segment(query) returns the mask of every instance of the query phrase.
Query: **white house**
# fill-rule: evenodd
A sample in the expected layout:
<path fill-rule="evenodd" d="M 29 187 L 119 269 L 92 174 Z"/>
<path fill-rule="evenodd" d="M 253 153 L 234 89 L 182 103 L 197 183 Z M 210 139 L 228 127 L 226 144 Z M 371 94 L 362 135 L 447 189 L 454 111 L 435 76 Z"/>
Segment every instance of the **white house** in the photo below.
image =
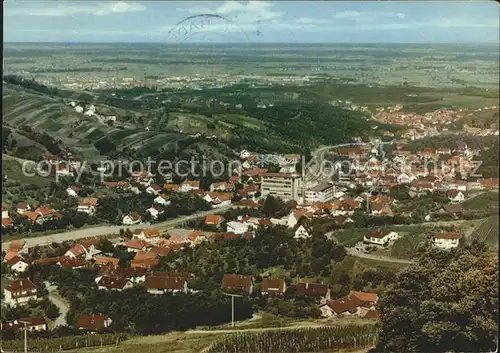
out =
<path fill-rule="evenodd" d="M 152 244 L 156 244 L 160 239 L 161 235 L 159 230 L 154 228 L 150 228 L 146 229 L 139 229 L 134 232 L 133 237 L 140 240 L 143 240 Z"/>
<path fill-rule="evenodd" d="M 383 229 L 378 229 L 377 231 L 369 232 L 364 235 L 364 242 L 367 243 L 377 245 L 384 245 L 391 241 L 398 239 L 400 237 L 398 233 L 393 231 L 390 231 L 386 229 L 382 230 Z"/>
<path fill-rule="evenodd" d="M 251 153 L 250 152 L 246 150 L 242 150 L 240 153 L 240 158 L 245 159 L 251 156 Z"/>
<path fill-rule="evenodd" d="M 2 219 L 9 218 L 9 212 L 7 207 L 3 205 L 2 206 Z"/>
<path fill-rule="evenodd" d="M 92 244 L 88 245 L 88 246 L 80 244 L 78 244 L 74 246 L 64 254 L 65 257 L 74 258 L 72 259 L 79 258 L 83 258 L 88 261 L 89 260 L 93 259 L 93 258 L 101 253 L 101 251 L 94 246 L 96 245 Z"/>
<path fill-rule="evenodd" d="M 96 211 L 96 208 L 98 204 L 98 199 L 94 197 L 91 197 L 78 204 L 77 208 L 77 212 L 81 212 L 86 213 L 89 215 L 94 215 Z"/>
<path fill-rule="evenodd" d="M 4 288 L 4 303 L 7 305 L 12 307 L 25 304 L 32 299 L 37 300 L 37 291 L 36 286 L 28 279 L 24 278 L 17 280 L 13 281 L 10 285 Z"/>
<path fill-rule="evenodd" d="M 82 107 L 79 105 L 78 104 L 75 108 L 75 111 L 79 113 L 83 113 L 83 109 L 84 111 L 83 107 Z"/>
<path fill-rule="evenodd" d="M 415 178 L 413 175 L 405 174 L 407 173 L 402 173 L 397 176 L 397 183 L 400 184 L 407 184 L 412 182 L 416 179 Z"/>
<path fill-rule="evenodd" d="M 153 206 L 149 208 L 145 211 L 147 212 L 151 215 L 152 219 L 156 219 L 160 214 L 164 213 L 164 211 L 154 206 Z"/>
<path fill-rule="evenodd" d="M 22 214 L 27 211 L 30 211 L 31 209 L 30 205 L 25 201 L 21 202 L 17 205 L 17 213 Z"/>
<path fill-rule="evenodd" d="M 67 192 L 68 196 L 74 197 L 78 197 L 78 196 L 77 192 L 81 189 L 77 186 L 71 186 L 66 189 L 66 194 Z"/>
<path fill-rule="evenodd" d="M 246 222 L 236 221 L 231 221 L 227 223 L 227 232 L 232 232 L 236 234 L 243 234 L 247 232 L 251 226 L 251 225 Z"/>
<path fill-rule="evenodd" d="M 26 262 L 24 260 L 21 256 L 16 255 L 8 260 L 4 261 L 10 266 L 11 270 L 12 270 L 18 273 L 21 273 L 25 271 L 29 266 L 30 265 Z"/>
<path fill-rule="evenodd" d="M 188 192 L 194 190 L 198 190 L 200 185 L 200 181 L 196 180 L 185 180 L 180 186 L 180 191 L 183 192 Z"/>
<path fill-rule="evenodd" d="M 155 203 L 162 205 L 167 206 L 171 204 L 171 200 L 170 202 L 169 197 L 167 194 L 162 194 L 158 196 L 152 201 Z"/>
<path fill-rule="evenodd" d="M 147 187 L 146 190 L 147 193 L 150 194 L 157 196 L 161 193 L 162 189 L 157 185 L 151 185 Z"/>
<path fill-rule="evenodd" d="M 141 216 L 136 213 L 131 213 L 129 214 L 128 214 L 123 218 L 122 223 L 124 225 L 135 225 L 141 223 Z"/>
<path fill-rule="evenodd" d="M 442 233 L 444 234 L 439 234 L 434 236 L 432 241 L 434 246 L 435 246 L 442 249 L 448 249 L 458 247 L 460 239 L 460 238 L 459 234 L 451 233 Z"/>
<path fill-rule="evenodd" d="M 451 203 L 456 203 L 464 201 L 465 197 L 464 193 L 462 191 L 456 190 L 449 190 L 447 194 L 448 198 Z"/>
<path fill-rule="evenodd" d="M 309 231 L 302 225 L 300 225 L 296 230 L 295 232 L 294 239 L 306 239 L 311 237 L 312 235 L 311 231 L 309 229 Z"/>

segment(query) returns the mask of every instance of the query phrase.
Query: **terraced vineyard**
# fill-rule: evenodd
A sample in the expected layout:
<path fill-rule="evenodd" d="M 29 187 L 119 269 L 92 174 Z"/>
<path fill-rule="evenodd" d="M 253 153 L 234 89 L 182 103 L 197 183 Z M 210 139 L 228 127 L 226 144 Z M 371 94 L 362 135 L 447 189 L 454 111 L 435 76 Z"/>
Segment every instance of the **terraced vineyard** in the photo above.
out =
<path fill-rule="evenodd" d="M 305 352 L 319 352 L 329 350 L 361 348 L 373 345 L 376 341 L 378 332 L 378 328 L 374 325 L 351 325 L 353 326 L 288 329 L 286 330 L 272 330 L 257 332 L 240 332 L 228 335 L 218 340 L 202 351 L 204 353 L 282 353 Z"/>
<path fill-rule="evenodd" d="M 22 130 L 22 126 L 28 126 L 37 131 L 45 131 L 51 136 L 62 141 L 64 145 L 83 155 L 85 159 L 91 161 L 98 158 L 100 152 L 94 145 L 99 140 L 107 138 L 119 149 L 124 148 L 140 148 L 143 153 L 153 153 L 163 146 L 187 138 L 184 134 L 172 132 L 149 132 L 140 127 L 126 122 L 122 124 L 119 113 L 131 115 L 139 114 L 129 111 L 124 113 L 113 107 L 103 107 L 107 114 L 116 114 L 118 118 L 117 126 L 110 126 L 104 123 L 94 116 L 88 116 L 77 112 L 69 106 L 63 103 L 62 99 L 34 93 L 22 88 L 10 85 L 4 86 L 3 105 L 3 124 L 11 128 L 15 133 L 28 138 Z"/>
<path fill-rule="evenodd" d="M 499 238 L 499 215 L 493 215 L 483 221 L 483 222 L 471 235 L 470 239 L 485 243 L 493 246 L 498 248 Z"/>

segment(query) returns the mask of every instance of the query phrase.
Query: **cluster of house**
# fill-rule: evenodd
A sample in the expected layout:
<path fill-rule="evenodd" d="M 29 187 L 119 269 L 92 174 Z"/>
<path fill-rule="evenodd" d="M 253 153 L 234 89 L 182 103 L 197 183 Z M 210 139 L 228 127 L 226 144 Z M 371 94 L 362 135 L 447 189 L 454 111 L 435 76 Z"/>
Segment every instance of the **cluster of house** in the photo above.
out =
<path fill-rule="evenodd" d="M 358 292 L 351 292 L 349 295 L 339 299 L 331 300 L 330 289 L 327 284 L 302 282 L 295 285 L 296 295 L 316 297 L 319 303 L 318 307 L 323 317 L 336 317 L 353 316 L 371 318 L 378 317 L 378 312 L 376 308 L 378 297 L 376 293 Z M 254 289 L 255 282 L 253 277 L 249 276 L 234 274 L 225 274 L 223 278 L 221 289 L 228 292 L 232 292 L 236 291 L 251 294 Z M 264 278 L 260 284 L 260 294 L 264 296 L 283 296 L 287 291 L 287 286 L 285 280 L 281 278 Z"/>
<path fill-rule="evenodd" d="M 21 216 L 25 217 L 31 224 L 41 224 L 48 220 L 60 219 L 63 218 L 64 214 L 53 209 L 43 204 L 34 209 L 25 201 L 24 201 L 17 204 L 16 209 L 16 213 Z M 13 220 L 9 215 L 9 211 L 6 206 L 2 205 L 2 226 L 5 228 L 14 226 Z"/>
<path fill-rule="evenodd" d="M 71 106 L 76 112 L 81 113 L 82 113 L 87 116 L 94 116 L 101 120 L 101 121 L 105 123 L 106 122 L 111 121 L 115 122 L 117 118 L 116 116 L 106 116 L 98 114 L 95 106 L 91 104 L 87 106 L 85 104 L 81 104 L 74 101 L 69 101 L 68 100 L 67 105 Z"/>
<path fill-rule="evenodd" d="M 493 106 L 475 109 L 460 109 L 456 110 L 446 109 L 441 109 L 431 112 L 423 114 L 401 112 L 402 106 L 383 108 L 378 108 L 375 117 L 376 120 L 384 123 L 388 123 L 396 125 L 402 125 L 409 128 L 401 137 L 413 140 L 435 135 L 448 131 L 452 128 L 458 120 L 476 113 L 483 111 L 498 109 L 498 106 Z M 499 135 L 498 124 L 492 124 L 489 129 L 473 128 L 464 125 L 463 131 L 480 136 Z"/>
<path fill-rule="evenodd" d="M 398 232 L 391 230 L 387 228 L 379 228 L 376 230 L 367 232 L 363 237 L 363 244 L 367 244 L 371 246 L 386 246 L 398 239 L 402 237 Z M 443 249 L 448 249 L 457 247 L 459 245 L 460 237 L 459 233 L 439 233 L 432 236 L 432 244 L 437 247 Z M 359 243 L 356 247 L 356 250 L 364 250 L 363 246 Z"/>
<path fill-rule="evenodd" d="M 38 300 L 38 292 L 34 283 L 26 278 L 13 281 L 3 289 L 4 298 L 3 301 L 5 305 L 15 307 L 25 305 L 30 301 L 34 301 Z M 44 318 L 37 316 L 22 318 L 6 322 L 0 322 L 0 330 L 11 329 L 17 330 L 40 331 L 47 330 L 47 325 Z M 91 331 L 100 331 L 110 326 L 112 322 L 110 318 L 103 315 L 87 314 L 78 314 L 76 318 L 76 323 L 75 327 L 82 330 Z"/>

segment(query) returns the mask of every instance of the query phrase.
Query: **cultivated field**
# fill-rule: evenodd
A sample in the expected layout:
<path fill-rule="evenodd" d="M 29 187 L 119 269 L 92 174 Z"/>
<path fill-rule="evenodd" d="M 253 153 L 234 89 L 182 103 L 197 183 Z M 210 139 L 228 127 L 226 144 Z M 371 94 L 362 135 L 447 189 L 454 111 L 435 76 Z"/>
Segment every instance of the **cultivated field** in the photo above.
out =
<path fill-rule="evenodd" d="M 490 217 L 485 219 L 484 219 L 482 223 L 472 233 L 469 240 L 477 240 L 498 248 L 499 240 L 499 215 L 494 215 Z"/>

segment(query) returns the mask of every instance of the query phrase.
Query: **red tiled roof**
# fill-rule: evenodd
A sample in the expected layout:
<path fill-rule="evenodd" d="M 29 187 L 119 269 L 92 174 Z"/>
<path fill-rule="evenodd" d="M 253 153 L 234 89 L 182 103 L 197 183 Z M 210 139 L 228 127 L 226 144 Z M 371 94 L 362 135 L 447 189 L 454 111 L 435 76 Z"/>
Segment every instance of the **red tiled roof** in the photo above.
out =
<path fill-rule="evenodd" d="M 224 274 L 224 275 L 221 287 L 224 290 L 239 290 L 248 292 L 253 284 L 253 280 L 252 276 L 239 275 L 235 274 Z"/>
<path fill-rule="evenodd" d="M 25 278 L 22 279 L 16 280 L 12 282 L 11 283 L 10 285 L 5 288 L 9 290 L 9 291 L 14 292 L 28 291 L 36 289 L 36 287 L 29 279 Z"/>
<path fill-rule="evenodd" d="M 105 322 L 107 318 L 103 315 L 99 314 L 79 314 L 76 319 L 76 326 L 78 329 L 82 329 L 90 331 L 97 331 L 101 330 L 105 328 Z"/>
<path fill-rule="evenodd" d="M 455 233 L 442 233 L 434 236 L 434 238 L 441 239 L 460 239 L 460 235 Z"/>
<path fill-rule="evenodd" d="M 153 275 L 146 278 L 146 286 L 148 289 L 171 290 L 183 290 L 186 282 L 186 278 L 178 276 L 157 276 Z"/>
<path fill-rule="evenodd" d="M 378 295 L 375 293 L 365 292 L 353 291 L 350 295 L 355 297 L 359 299 L 360 301 L 365 302 L 370 302 L 377 303 L 378 301 Z"/>
<path fill-rule="evenodd" d="M 60 257 L 59 260 L 60 265 L 64 268 L 70 269 L 73 268 L 82 267 L 86 265 L 86 263 L 84 259 L 80 259 L 76 258 L 75 259 L 67 257 Z"/>
<path fill-rule="evenodd" d="M 285 290 L 285 283 L 284 279 L 274 278 L 265 278 L 261 283 L 260 288 L 261 286 L 261 292 L 274 293 L 279 294 L 283 294 Z"/>
<path fill-rule="evenodd" d="M 367 232 L 365 236 L 365 237 L 370 238 L 376 238 L 380 239 L 389 234 L 390 232 L 389 230 L 385 229 L 378 229 L 375 231 Z"/>
<path fill-rule="evenodd" d="M 98 281 L 98 286 L 102 286 L 107 288 L 110 289 L 123 289 L 127 283 L 127 279 L 122 278 L 115 276 L 104 276 Z"/>
<path fill-rule="evenodd" d="M 223 217 L 219 215 L 214 214 L 210 214 L 206 216 L 205 220 L 205 224 L 219 224 L 224 221 L 224 217 Z"/>
<path fill-rule="evenodd" d="M 147 248 L 152 246 L 152 244 L 144 240 L 140 239 L 141 240 L 131 240 L 125 243 L 125 245 L 127 248 L 138 249 Z"/>
<path fill-rule="evenodd" d="M 54 264 L 60 261 L 60 257 L 51 257 L 49 258 L 43 258 L 33 261 L 33 264 L 41 265 L 46 264 Z"/>
<path fill-rule="evenodd" d="M 324 284 L 310 283 L 299 283 L 296 288 L 298 293 L 306 295 L 316 295 L 325 296 L 328 292 L 328 286 Z"/>
<path fill-rule="evenodd" d="M 115 267 L 118 267 L 120 259 L 118 258 L 102 256 L 97 256 L 95 259 L 95 264 L 100 265 L 105 265 L 109 264 Z"/>

